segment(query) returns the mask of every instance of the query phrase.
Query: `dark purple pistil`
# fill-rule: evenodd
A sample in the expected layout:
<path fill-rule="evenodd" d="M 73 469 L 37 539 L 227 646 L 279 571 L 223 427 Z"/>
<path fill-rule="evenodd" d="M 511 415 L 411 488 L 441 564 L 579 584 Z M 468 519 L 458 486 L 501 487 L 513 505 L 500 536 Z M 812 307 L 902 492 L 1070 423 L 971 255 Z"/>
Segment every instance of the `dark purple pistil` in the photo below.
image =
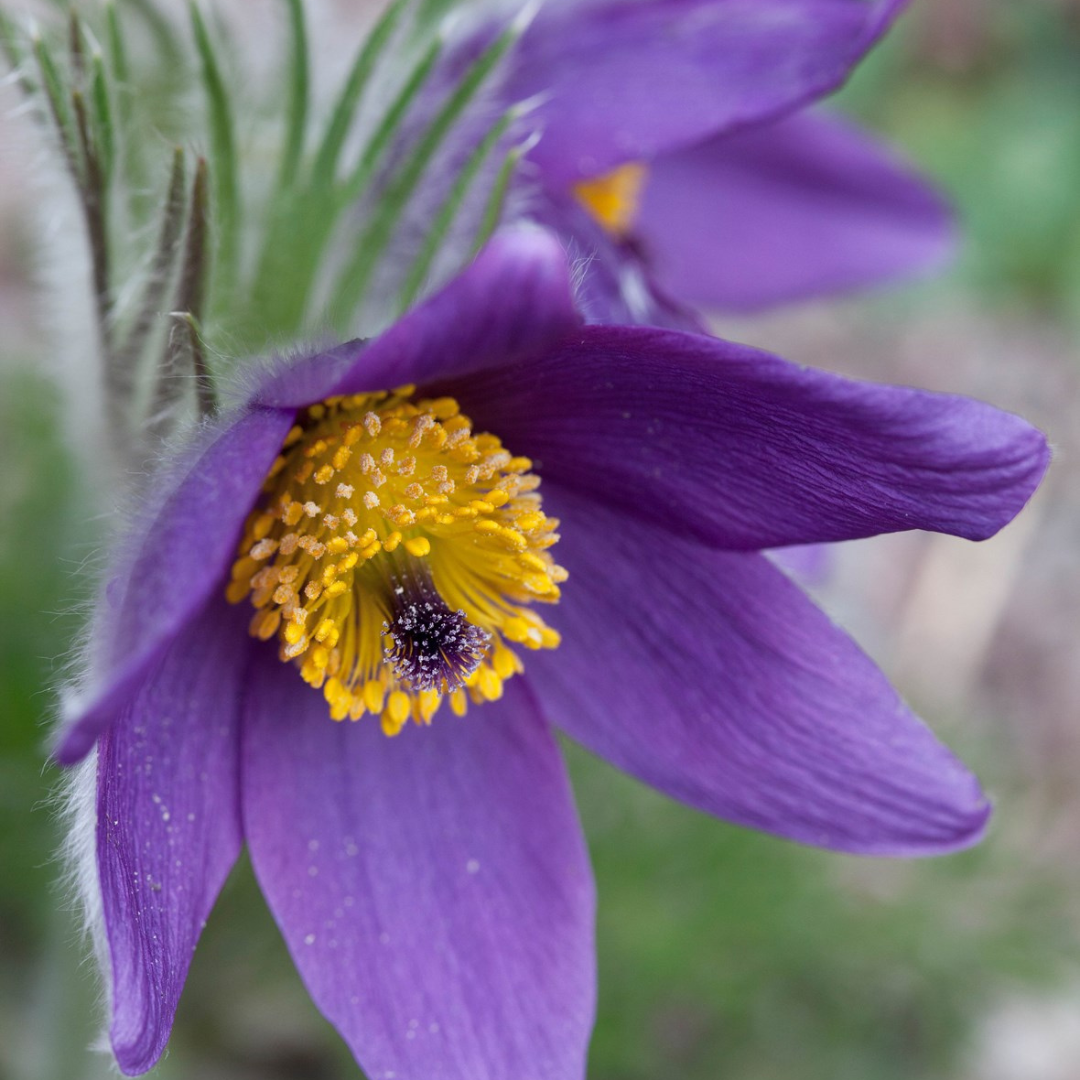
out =
<path fill-rule="evenodd" d="M 394 575 L 394 619 L 383 627 L 386 640 L 386 656 L 398 680 L 417 691 L 432 690 L 451 692 L 461 687 L 478 666 L 487 652 L 491 635 L 469 622 L 463 611 L 450 609 L 434 587 L 425 571 L 414 563 L 405 572 Z"/>

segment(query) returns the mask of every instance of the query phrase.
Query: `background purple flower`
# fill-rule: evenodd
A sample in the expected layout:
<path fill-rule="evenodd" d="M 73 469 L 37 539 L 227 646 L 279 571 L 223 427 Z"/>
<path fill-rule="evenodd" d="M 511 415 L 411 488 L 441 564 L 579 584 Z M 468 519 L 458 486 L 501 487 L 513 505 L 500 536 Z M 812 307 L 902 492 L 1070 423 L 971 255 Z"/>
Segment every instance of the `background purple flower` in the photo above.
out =
<path fill-rule="evenodd" d="M 671 331 L 578 325 L 560 244 L 531 229 L 500 236 L 462 276 L 366 347 L 351 344 L 297 361 L 263 378 L 245 405 L 202 431 L 134 520 L 98 614 L 93 678 L 61 741 L 57 757 L 70 763 L 97 746 L 96 858 L 111 984 L 113 1047 L 125 1072 L 145 1071 L 161 1053 L 198 935 L 242 840 L 247 840 L 256 874 L 311 994 L 371 1075 L 399 1078 L 582 1077 L 593 1002 L 593 885 L 550 725 L 556 725 L 630 772 L 690 804 L 750 826 L 841 850 L 901 854 L 944 852 L 977 840 L 989 810 L 976 781 L 905 707 L 872 663 L 759 553 L 760 548 L 924 527 L 976 539 L 991 535 L 1022 507 L 1046 467 L 1045 440 L 1021 420 L 970 400 L 846 381 L 715 339 Z M 559 554 L 572 576 L 554 616 L 564 644 L 548 656 L 533 655 L 502 701 L 386 740 L 371 725 L 332 725 L 324 701 L 244 629 L 245 619 L 223 601 L 223 586 L 245 516 L 298 408 L 330 396 L 406 384 L 457 397 L 473 420 L 537 462 L 547 506 L 564 520 Z"/>
<path fill-rule="evenodd" d="M 850 125 L 805 108 L 838 87 L 903 7 L 902 0 L 658 0 L 633 4 L 581 0 L 543 5 L 511 61 L 506 98 L 536 100 L 530 121 L 541 135 L 521 173 L 540 185 L 530 205 L 538 220 L 557 229 L 583 263 L 580 294 L 592 321 L 688 325 L 687 306 L 745 310 L 874 284 L 939 264 L 953 244 L 948 214 L 941 200 L 885 147 Z M 604 228 L 574 193 L 575 186 L 629 164 L 645 166 L 639 192 L 628 199 L 625 228 Z"/>

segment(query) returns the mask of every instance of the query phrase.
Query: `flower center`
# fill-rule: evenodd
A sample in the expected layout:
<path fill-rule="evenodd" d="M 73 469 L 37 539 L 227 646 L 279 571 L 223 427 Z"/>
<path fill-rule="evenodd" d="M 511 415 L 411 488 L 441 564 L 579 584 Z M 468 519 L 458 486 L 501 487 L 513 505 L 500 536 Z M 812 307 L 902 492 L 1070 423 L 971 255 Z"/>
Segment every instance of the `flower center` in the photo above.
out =
<path fill-rule="evenodd" d="M 647 166 L 641 163 L 629 163 L 617 167 L 606 174 L 577 183 L 573 187 L 574 195 L 596 221 L 610 234 L 619 239 L 625 238 L 632 230 L 638 218 L 644 188 L 647 178 Z"/>
<path fill-rule="evenodd" d="M 305 681 L 323 691 L 333 720 L 359 719 L 366 711 L 380 716 L 385 733 L 396 734 L 409 718 L 428 724 L 445 696 L 459 716 L 473 703 L 499 698 L 505 680 L 523 668 L 510 643 L 534 649 L 555 647 L 560 639 L 529 606 L 534 602 L 556 602 L 566 574 L 547 551 L 557 540 L 557 521 L 544 515 L 529 459 L 510 455 L 493 434 L 475 433 L 453 398 L 414 401 L 411 386 L 394 392 L 347 396 L 313 405 L 298 417 L 271 469 L 258 505 L 249 517 L 226 596 L 234 604 L 249 596 L 256 610 L 249 631 L 264 641 L 277 636 L 281 660 L 296 662 Z"/>

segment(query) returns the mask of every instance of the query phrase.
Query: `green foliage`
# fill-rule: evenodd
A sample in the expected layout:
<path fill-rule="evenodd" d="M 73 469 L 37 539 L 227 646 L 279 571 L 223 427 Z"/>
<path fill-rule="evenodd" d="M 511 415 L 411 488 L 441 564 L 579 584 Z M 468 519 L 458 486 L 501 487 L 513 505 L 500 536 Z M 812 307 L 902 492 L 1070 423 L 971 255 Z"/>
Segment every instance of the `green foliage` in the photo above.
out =
<path fill-rule="evenodd" d="M 927 65 L 905 23 L 870 57 L 854 84 L 842 96 L 843 103 L 908 150 L 942 184 L 957 209 L 964 242 L 955 280 L 965 288 L 1001 302 L 1029 304 L 1080 329 L 1080 187 L 1080 36 L 1075 19 L 1049 5 L 989 3 L 971 32 L 979 37 L 983 61 L 952 68 Z"/>
<path fill-rule="evenodd" d="M 390 180 L 376 213 L 371 214 L 369 223 L 355 247 L 353 256 L 340 276 L 330 306 L 330 319 L 336 329 L 346 329 L 387 244 L 426 171 L 456 122 L 500 61 L 520 36 L 523 26 L 513 24 L 490 44 L 469 68 L 417 140 L 415 145 Z"/>
<path fill-rule="evenodd" d="M 515 160 L 513 114 L 484 119 L 471 113 L 520 35 L 522 23 L 510 24 L 453 82 L 432 86 L 446 49 L 438 24 L 412 0 L 394 0 L 365 39 L 325 121 L 312 116 L 310 52 L 303 0 L 285 0 L 287 76 L 262 91 L 237 78 L 237 56 L 192 2 L 187 39 L 152 0 L 125 0 L 105 6 L 99 31 L 89 38 L 79 15 L 70 15 L 68 57 L 62 63 L 48 34 L 29 43 L 49 121 L 80 194 L 94 263 L 100 334 L 117 437 L 133 430 L 165 435 L 178 406 L 208 407 L 213 398 L 208 360 L 266 351 L 331 327 L 346 336 L 365 330 L 372 282 L 397 281 L 399 311 L 422 294 L 450 239 L 474 216 L 473 243 L 460 244 L 459 266 L 496 225 L 508 176 Z M 418 197 L 439 193 L 434 219 L 416 248 L 392 248 Z M 199 192 L 177 199 L 177 182 L 191 166 L 179 144 L 206 148 L 193 174 L 207 179 L 211 198 L 197 211 Z M 245 151 L 256 138 L 280 146 L 273 182 L 269 186 Z M 0 23 L 0 40 L 11 60 L 25 68 L 20 35 L 7 19 Z M 193 118 L 183 106 L 192 85 L 201 90 L 205 110 Z M 468 117 L 470 145 L 455 156 L 451 141 Z M 87 41 L 101 38 L 107 48 L 88 52 Z M 139 298 L 117 309 L 116 296 Z M 195 368 L 195 381 L 176 377 Z M 398 313 L 388 307 L 377 322 Z"/>

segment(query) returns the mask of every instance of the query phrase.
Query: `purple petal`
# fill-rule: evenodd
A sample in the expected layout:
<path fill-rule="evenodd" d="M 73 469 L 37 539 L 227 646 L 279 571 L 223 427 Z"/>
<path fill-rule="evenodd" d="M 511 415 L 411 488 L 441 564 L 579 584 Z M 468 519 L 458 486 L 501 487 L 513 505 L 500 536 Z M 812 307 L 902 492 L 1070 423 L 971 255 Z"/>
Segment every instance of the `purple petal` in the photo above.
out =
<path fill-rule="evenodd" d="M 296 362 L 262 387 L 256 399 L 262 405 L 296 408 L 335 394 L 363 393 L 455 376 L 532 353 L 573 330 L 581 322 L 573 306 L 566 255 L 557 237 L 535 226 L 520 226 L 499 232 L 466 270 L 428 300 L 424 301 L 368 345 L 358 342 Z"/>
<path fill-rule="evenodd" d="M 942 200 L 879 144 L 844 122 L 805 112 L 768 126 L 729 135 L 659 158 L 651 164 L 636 229 L 657 280 L 664 289 L 688 303 L 732 309 L 748 309 L 871 285 L 939 265 L 954 247 L 950 216 Z"/>
<path fill-rule="evenodd" d="M 655 0 L 630 4 L 609 0 L 603 3 L 545 4 L 523 40 L 510 87 L 513 101 L 537 97 L 536 118 L 544 135 L 531 155 L 554 186 L 601 174 L 628 160 L 646 160 L 735 128 L 765 121 L 834 90 L 889 24 L 904 0 Z"/>
<path fill-rule="evenodd" d="M 118 1063 L 127 1075 L 143 1073 L 156 1063 L 165 1045 L 196 942 L 225 878 L 238 855 L 242 841 L 239 806 L 239 709 L 247 654 L 246 615 L 215 601 L 175 639 L 101 740 L 98 760 L 97 855 L 110 960 L 112 1016 L 110 1038 Z"/>
<path fill-rule="evenodd" d="M 564 636 L 558 650 L 529 654 L 526 675 L 551 721 L 601 756 L 675 798 L 731 821 L 810 844 L 865 854 L 913 855 L 943 852 L 971 844 L 981 836 L 990 809 L 975 779 L 906 708 L 873 663 L 762 555 L 717 552 L 600 508 L 585 498 L 548 490 L 548 499 L 563 521 L 559 560 L 571 572 L 562 601 L 549 618 Z"/>
<path fill-rule="evenodd" d="M 537 220 L 557 233 L 565 246 L 572 271 L 576 306 L 587 324 L 641 325 L 704 332 L 704 322 L 694 311 L 673 301 L 656 288 L 636 247 L 610 236 L 574 197 L 565 193 L 548 191 L 543 204 L 534 212 Z"/>
<path fill-rule="evenodd" d="M 1017 417 L 971 399 L 859 382 L 797 366 L 760 351 L 707 337 L 645 328 L 588 327 L 531 362 L 473 375 L 437 389 L 457 396 L 478 427 L 498 434 L 512 451 L 533 458 L 541 475 L 612 506 L 723 548 L 750 549 L 846 539 L 919 528 L 983 540 L 1012 519 L 1030 497 L 1050 457 L 1043 435 Z"/>
<path fill-rule="evenodd" d="M 344 1037 L 368 1075 L 406 1080 L 500 1080 L 516 1076 L 548 1080 L 582 1080 L 594 1006 L 593 886 L 586 853 L 558 749 L 517 679 L 508 684 L 503 702 L 471 710 L 464 719 L 440 712 L 429 729 L 408 728 L 394 740 L 385 738 L 372 718 L 336 724 L 327 718 L 325 702 L 269 651 L 257 669 L 245 729 L 243 757 L 245 827 L 257 876 L 312 998 Z"/>
<path fill-rule="evenodd" d="M 150 669 L 215 590 L 223 589 L 222 579 L 232 558 L 246 517 L 291 424 L 292 413 L 253 408 L 204 431 L 189 452 L 156 481 L 156 486 L 121 544 L 92 628 L 98 684 L 90 688 L 90 703 L 80 708 L 63 730 L 55 756 L 61 764 L 71 764 L 84 756 L 140 687 Z"/>

